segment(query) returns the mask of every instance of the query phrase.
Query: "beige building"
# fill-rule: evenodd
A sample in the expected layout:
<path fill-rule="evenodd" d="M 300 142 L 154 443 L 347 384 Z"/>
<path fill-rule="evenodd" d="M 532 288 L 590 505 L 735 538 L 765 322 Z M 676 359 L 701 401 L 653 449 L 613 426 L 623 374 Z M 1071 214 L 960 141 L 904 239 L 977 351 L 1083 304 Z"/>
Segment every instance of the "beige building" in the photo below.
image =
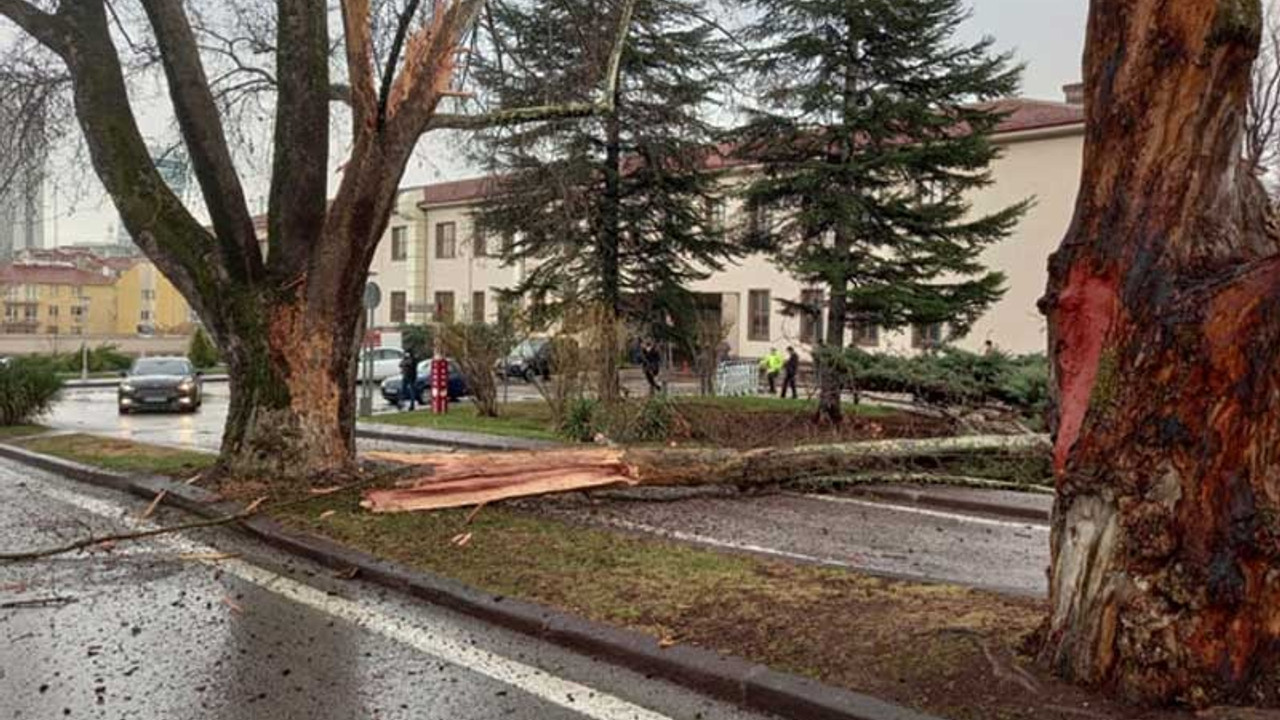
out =
<path fill-rule="evenodd" d="M 0 330 L 6 334 L 83 336 L 111 334 L 114 330 L 117 312 L 115 300 L 114 276 L 108 272 L 84 270 L 70 265 L 39 265 L 13 264 L 0 267 L 0 295 L 3 305 L 3 315 L 0 319 Z"/>
<path fill-rule="evenodd" d="M 994 184 L 972 195 L 973 211 L 984 215 L 1031 197 L 1035 203 L 1009 238 L 986 251 L 986 265 L 1008 275 L 1007 292 L 966 337 L 954 340 L 958 346 L 979 351 L 988 339 L 1001 349 L 1018 353 L 1045 351 L 1045 324 L 1035 305 L 1046 285 L 1048 256 L 1055 250 L 1070 222 L 1080 176 L 1084 130 L 1083 108 L 1076 104 L 1019 99 L 1007 101 L 1009 115 L 994 138 L 1004 153 L 993 165 Z M 494 238 L 477 237 L 471 217 L 486 195 L 487 180 L 480 178 L 405 189 L 372 268 L 385 298 L 376 323 L 383 328 L 450 317 L 493 320 L 497 313 L 497 291 L 519 283 L 526 268 L 501 264 Z M 812 291 L 776 267 L 767 256 L 751 256 L 693 286 L 708 307 L 719 310 L 722 321 L 731 329 L 728 341 L 735 355 L 758 358 L 772 348 L 795 344 L 798 349 L 812 339 L 813 328 L 801 318 L 784 314 L 779 299 L 798 301 Z M 868 349 L 904 353 L 949 336 L 947 327 L 923 327 L 891 332 L 878 328 L 862 328 L 856 333 L 858 344 Z M 726 172 L 726 194 L 749 177 L 753 167 L 738 167 Z M 726 220 L 731 226 L 741 221 L 740 203 L 731 200 L 726 209 Z"/>

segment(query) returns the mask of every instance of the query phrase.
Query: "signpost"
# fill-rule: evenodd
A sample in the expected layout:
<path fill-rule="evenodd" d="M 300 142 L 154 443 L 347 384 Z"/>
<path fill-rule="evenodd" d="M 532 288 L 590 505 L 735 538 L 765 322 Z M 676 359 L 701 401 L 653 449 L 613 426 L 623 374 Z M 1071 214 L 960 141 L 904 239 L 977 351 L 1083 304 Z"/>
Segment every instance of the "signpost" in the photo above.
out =
<path fill-rule="evenodd" d="M 371 334 L 367 331 L 374 326 L 374 312 L 380 304 L 382 294 L 379 286 L 373 282 L 368 282 L 365 287 L 362 304 L 367 314 L 365 339 L 363 344 L 365 348 L 362 375 L 361 391 L 358 415 L 366 417 L 373 415 L 373 344 Z"/>

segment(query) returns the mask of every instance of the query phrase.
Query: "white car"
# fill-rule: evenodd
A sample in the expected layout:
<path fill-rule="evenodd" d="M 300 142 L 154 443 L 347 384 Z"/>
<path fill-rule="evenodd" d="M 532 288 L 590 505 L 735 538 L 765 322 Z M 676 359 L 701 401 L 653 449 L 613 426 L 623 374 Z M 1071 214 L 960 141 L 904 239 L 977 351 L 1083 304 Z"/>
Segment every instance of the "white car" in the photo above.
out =
<path fill-rule="evenodd" d="M 398 377 L 401 373 L 400 365 L 405 353 L 400 348 L 387 348 L 368 349 L 361 353 L 358 376 L 362 381 L 366 379 L 366 360 L 371 357 L 373 361 L 372 381 L 379 383 L 390 377 Z"/>

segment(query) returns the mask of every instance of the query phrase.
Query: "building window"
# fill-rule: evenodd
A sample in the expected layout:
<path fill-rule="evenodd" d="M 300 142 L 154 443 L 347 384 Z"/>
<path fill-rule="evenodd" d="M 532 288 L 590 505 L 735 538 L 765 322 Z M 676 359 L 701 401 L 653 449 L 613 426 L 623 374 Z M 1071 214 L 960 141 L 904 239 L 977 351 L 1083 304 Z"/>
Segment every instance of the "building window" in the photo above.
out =
<path fill-rule="evenodd" d="M 29 301 L 37 301 L 39 298 L 39 288 L 34 285 L 24 285 L 25 295 L 25 299 Z"/>
<path fill-rule="evenodd" d="M 852 338 L 853 344 L 859 347 L 878 347 L 880 343 L 880 330 L 879 326 L 873 323 L 856 323 L 852 329 Z"/>
<path fill-rule="evenodd" d="M 483 229 L 478 226 L 473 227 L 472 243 L 473 253 L 474 257 L 480 258 L 489 257 L 488 239 L 486 234 Z"/>
<path fill-rule="evenodd" d="M 773 224 L 772 213 L 768 207 L 761 205 L 752 209 L 750 216 L 750 234 L 757 238 L 766 236 L 773 230 Z"/>
<path fill-rule="evenodd" d="M 402 324 L 406 322 L 406 293 L 401 291 L 394 291 L 390 293 L 390 322 L 394 324 Z"/>
<path fill-rule="evenodd" d="M 727 219 L 726 202 L 721 198 L 708 198 L 705 202 L 707 230 L 714 232 L 719 232 L 725 230 Z"/>
<path fill-rule="evenodd" d="M 456 246 L 456 224 L 452 222 L 438 223 L 436 226 L 436 259 L 451 259 L 456 258 L 457 249 Z"/>
<path fill-rule="evenodd" d="M 407 227 L 394 227 L 392 231 L 391 261 L 403 261 L 407 259 Z"/>
<path fill-rule="evenodd" d="M 24 312 L 24 320 L 29 321 L 38 321 L 38 312 L 39 306 L 32 304 L 26 306 Z"/>
<path fill-rule="evenodd" d="M 73 306 L 70 308 L 72 317 L 78 319 L 83 317 L 85 313 L 85 308 L 82 306 Z"/>
<path fill-rule="evenodd" d="M 435 318 L 438 322 L 447 323 L 453 322 L 454 316 L 454 292 L 435 292 Z"/>
<path fill-rule="evenodd" d="M 142 292 L 142 299 L 145 301 L 154 301 L 156 298 L 156 290 L 144 289 Z"/>
<path fill-rule="evenodd" d="M 750 290 L 748 295 L 749 305 L 749 327 L 748 340 L 766 342 L 770 340 L 770 290 Z"/>
<path fill-rule="evenodd" d="M 944 332 L 942 323 L 930 323 L 913 325 L 912 330 L 912 347 L 918 349 L 929 349 L 938 347 L 942 345 Z"/>
<path fill-rule="evenodd" d="M 824 295 L 822 290 L 803 290 L 801 296 L 802 312 L 800 330 L 800 342 L 807 344 L 817 344 L 820 340 L 820 326 L 823 315 Z"/>
<path fill-rule="evenodd" d="M 486 322 L 485 291 L 474 291 L 472 298 L 472 305 L 471 309 L 472 317 L 472 322 L 478 324 L 482 324 Z"/>
<path fill-rule="evenodd" d="M 148 310 L 142 310 L 140 314 L 140 318 L 142 322 L 149 322 L 152 318 L 152 313 Z"/>
<path fill-rule="evenodd" d="M 59 315 L 59 307 L 55 305 L 48 306 L 48 318 L 57 318 Z"/>

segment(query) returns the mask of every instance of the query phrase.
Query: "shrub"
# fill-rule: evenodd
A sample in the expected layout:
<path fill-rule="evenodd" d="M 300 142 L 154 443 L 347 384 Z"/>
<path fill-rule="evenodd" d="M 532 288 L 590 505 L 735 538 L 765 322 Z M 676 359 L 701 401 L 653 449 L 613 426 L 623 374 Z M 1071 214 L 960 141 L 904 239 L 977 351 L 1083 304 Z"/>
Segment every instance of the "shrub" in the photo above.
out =
<path fill-rule="evenodd" d="M 480 415 L 487 417 L 498 417 L 498 387 L 495 370 L 500 361 L 507 356 L 513 345 L 513 339 L 503 326 L 495 324 L 471 323 L 451 323 L 440 326 L 437 331 L 443 352 L 456 361 L 468 384 Z"/>
<path fill-rule="evenodd" d="M 402 327 L 401 346 L 405 352 L 411 352 L 415 357 L 425 359 L 434 356 L 434 344 L 435 334 L 433 328 L 427 325 L 412 325 Z"/>
<path fill-rule="evenodd" d="M 203 328 L 197 327 L 192 337 L 188 352 L 188 356 L 193 365 L 199 369 L 206 369 L 215 366 L 219 361 L 219 352 Z"/>
<path fill-rule="evenodd" d="M 45 413 L 61 388 L 61 383 L 52 364 L 46 360 L 34 359 L 15 359 L 9 364 L 0 368 L 0 426 L 9 426 L 29 423 Z"/>
<path fill-rule="evenodd" d="M 577 397 L 572 399 L 567 403 L 563 417 L 559 421 L 557 432 L 567 439 L 578 442 L 591 442 L 599 430 L 598 424 L 601 404 L 593 398 Z"/>

